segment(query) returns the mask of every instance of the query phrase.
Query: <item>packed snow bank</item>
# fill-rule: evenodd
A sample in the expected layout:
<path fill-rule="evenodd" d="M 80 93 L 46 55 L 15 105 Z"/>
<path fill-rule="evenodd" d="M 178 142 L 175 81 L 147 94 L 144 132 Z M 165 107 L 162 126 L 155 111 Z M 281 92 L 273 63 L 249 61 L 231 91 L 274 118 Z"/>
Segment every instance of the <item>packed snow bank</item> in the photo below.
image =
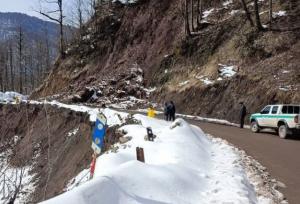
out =
<path fill-rule="evenodd" d="M 57 101 L 46 101 L 42 102 L 34 101 L 29 101 L 30 104 L 45 104 L 49 105 L 56 106 L 59 108 L 62 108 L 69 109 L 76 112 L 81 112 L 88 113 L 90 117 L 90 121 L 95 123 L 98 112 L 102 112 L 107 118 L 107 125 L 110 126 L 116 125 L 120 125 L 124 122 L 123 120 L 130 114 L 126 113 L 115 111 L 109 108 L 100 109 L 98 108 L 94 108 L 82 105 L 72 105 L 61 103 Z"/>
<path fill-rule="evenodd" d="M 0 104 L 1 102 L 4 103 L 2 102 L 6 103 L 13 102 L 15 101 L 17 97 L 21 100 L 27 100 L 28 97 L 23 95 L 16 92 L 4 92 L 6 93 L 0 92 Z"/>
<path fill-rule="evenodd" d="M 239 156 L 235 153 L 234 148 L 219 141 L 210 139 L 204 134 L 200 128 L 190 125 L 182 119 L 178 119 L 173 123 L 151 118 L 141 115 L 134 115 L 136 119 L 141 121 L 141 125 L 126 125 L 121 128 L 132 138 L 128 143 L 121 145 L 116 153 L 111 152 L 98 157 L 94 179 L 85 183 L 74 189 L 59 196 L 44 202 L 46 204 L 51 204 L 70 203 L 77 204 L 108 203 L 112 204 L 119 203 L 123 204 L 144 203 L 150 204 L 167 203 L 178 203 L 182 204 L 189 203 L 199 203 L 203 204 L 208 203 L 237 203 L 250 204 L 259 203 L 253 187 L 249 182 L 247 178 L 244 170 L 239 162 Z M 136 147 L 143 147 L 145 154 L 145 163 L 136 161 Z M 153 133 L 157 136 L 154 142 L 145 141 L 146 127 L 152 127 Z M 78 175 L 83 179 L 82 176 L 87 170 Z"/>

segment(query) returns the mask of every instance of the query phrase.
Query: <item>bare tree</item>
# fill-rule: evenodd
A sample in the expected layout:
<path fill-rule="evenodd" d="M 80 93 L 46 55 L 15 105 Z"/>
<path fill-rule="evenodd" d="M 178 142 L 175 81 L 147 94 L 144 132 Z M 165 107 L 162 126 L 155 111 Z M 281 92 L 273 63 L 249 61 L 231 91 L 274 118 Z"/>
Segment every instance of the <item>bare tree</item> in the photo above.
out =
<path fill-rule="evenodd" d="M 200 26 L 203 15 L 203 1 L 201 0 L 197 0 L 197 26 Z"/>
<path fill-rule="evenodd" d="M 8 51 L 9 49 L 9 57 L 10 73 L 10 78 L 11 82 L 10 89 L 14 91 L 15 89 L 15 84 L 14 86 L 15 80 L 14 64 L 13 57 L 13 47 L 12 42 L 10 39 L 9 43 L 8 47 L 9 45 Z"/>
<path fill-rule="evenodd" d="M 24 34 L 21 26 L 20 25 L 18 32 L 18 41 L 17 45 L 18 49 L 18 55 L 19 71 L 19 93 L 22 93 L 23 91 L 23 78 L 22 80 L 23 72 L 23 48 L 24 38 Z"/>
<path fill-rule="evenodd" d="M 48 30 L 45 26 L 44 31 L 45 37 L 44 44 L 45 48 L 44 50 L 45 52 L 43 53 L 45 58 L 43 59 L 47 60 L 45 62 L 45 68 L 46 69 L 42 70 L 43 78 L 44 78 L 46 74 L 47 76 L 47 72 L 50 70 L 51 66 L 50 49 L 49 37 Z"/>
<path fill-rule="evenodd" d="M 3 91 L 4 93 L 4 81 L 3 77 L 4 69 L 4 62 L 5 64 L 4 58 L 2 52 L 0 52 L 0 91 Z"/>
<path fill-rule="evenodd" d="M 187 0 L 185 0 L 185 28 L 187 36 L 191 36 L 191 33 L 189 23 L 189 8 L 188 10 L 189 4 L 188 6 L 189 1 Z"/>
<path fill-rule="evenodd" d="M 77 18 L 79 26 L 79 29 L 81 33 L 83 22 L 83 5 L 82 0 L 78 0 L 76 1 L 77 13 Z"/>
<path fill-rule="evenodd" d="M 63 1 L 61 0 L 51 0 L 53 1 L 47 0 L 43 0 L 47 3 L 51 4 L 55 4 L 57 5 L 57 9 L 52 11 L 44 12 L 41 9 L 39 12 L 40 14 L 53 21 L 58 23 L 60 27 L 60 54 L 62 58 L 65 58 L 65 54 L 64 39 L 64 17 L 66 16 L 63 16 Z M 58 17 L 56 17 L 50 16 L 53 14 L 58 14 Z"/>
<path fill-rule="evenodd" d="M 194 19 L 194 0 L 191 0 L 191 17 L 192 31 L 195 32 Z"/>
<path fill-rule="evenodd" d="M 259 9 L 258 0 L 254 0 L 254 9 L 255 13 L 256 25 L 257 30 L 260 31 L 264 30 L 264 28 L 262 26 L 260 18 Z"/>
<path fill-rule="evenodd" d="M 9 73 L 8 75 L 9 71 L 9 65 L 8 61 L 9 55 L 9 53 L 6 49 L 5 54 L 5 90 L 9 90 Z"/>
<path fill-rule="evenodd" d="M 272 9 L 273 11 L 272 7 L 273 5 L 273 1 L 271 0 L 269 0 L 269 22 L 270 20 L 269 28 L 272 29 L 272 24 L 273 16 L 272 18 L 273 13 Z"/>
<path fill-rule="evenodd" d="M 95 0 L 88 0 L 87 4 L 84 4 L 84 8 L 86 9 L 84 9 L 87 16 L 87 18 L 92 18 L 96 13 L 97 1 Z M 103 3 L 101 2 L 103 1 L 98 1 L 99 4 Z"/>
<path fill-rule="evenodd" d="M 245 12 L 245 14 L 247 18 L 247 19 L 252 27 L 254 26 L 253 19 L 252 21 L 251 15 L 247 7 L 247 5 L 245 1 L 246 0 L 240 0 L 241 3 Z"/>

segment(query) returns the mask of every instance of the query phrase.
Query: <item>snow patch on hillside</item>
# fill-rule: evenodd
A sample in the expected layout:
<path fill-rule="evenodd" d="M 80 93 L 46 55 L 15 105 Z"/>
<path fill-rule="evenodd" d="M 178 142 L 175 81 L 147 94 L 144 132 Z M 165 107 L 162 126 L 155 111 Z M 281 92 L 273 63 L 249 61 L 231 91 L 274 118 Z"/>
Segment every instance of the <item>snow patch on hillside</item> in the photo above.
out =
<path fill-rule="evenodd" d="M 35 192 L 35 184 L 34 179 L 35 175 L 30 174 L 30 172 L 32 168 L 32 166 L 19 167 L 14 167 L 9 164 L 8 160 L 10 153 L 6 152 L 2 152 L 4 153 L 0 153 L 0 204 L 1 204 L 9 203 L 9 201 L 13 196 L 14 193 L 17 192 L 17 196 L 15 201 L 13 202 L 16 204 L 22 203 L 26 203 L 27 199 L 29 198 L 31 193 Z"/>
<path fill-rule="evenodd" d="M 123 4 L 133 4 L 138 2 L 138 0 L 113 0 L 113 2 L 119 2 Z"/>
<path fill-rule="evenodd" d="M 184 86 L 188 84 L 189 82 L 189 80 L 181 82 L 180 81 L 179 86 Z"/>
<path fill-rule="evenodd" d="M 198 79 L 204 83 L 205 85 L 209 85 L 214 84 L 214 81 L 209 79 L 209 78 L 203 75 L 199 75 L 201 76 L 197 76 L 194 78 Z"/>
<path fill-rule="evenodd" d="M 225 1 L 221 4 L 225 7 L 229 7 L 227 6 L 233 3 L 233 0 L 228 0 L 226 1 Z"/>
<path fill-rule="evenodd" d="M 233 65 L 227 65 L 219 64 L 219 75 L 222 77 L 227 78 L 234 77 L 232 76 L 236 75 L 237 71 L 236 72 L 237 68 L 237 67 Z"/>
<path fill-rule="evenodd" d="M 28 97 L 19 93 L 15 92 L 4 92 L 6 93 L 0 92 L 0 103 L 6 103 L 15 102 L 17 98 L 20 100 L 27 100 Z"/>
<path fill-rule="evenodd" d="M 286 11 L 279 11 L 277 12 L 273 12 L 272 14 L 273 18 L 285 16 L 287 15 Z"/>

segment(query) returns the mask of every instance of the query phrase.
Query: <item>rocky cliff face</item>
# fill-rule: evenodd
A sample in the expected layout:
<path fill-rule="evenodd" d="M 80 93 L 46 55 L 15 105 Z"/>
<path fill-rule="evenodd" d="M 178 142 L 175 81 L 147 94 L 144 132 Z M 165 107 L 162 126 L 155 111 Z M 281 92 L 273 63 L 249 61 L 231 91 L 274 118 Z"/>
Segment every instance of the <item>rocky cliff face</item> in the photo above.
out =
<path fill-rule="evenodd" d="M 157 87 L 156 91 L 150 96 L 151 100 L 158 102 L 169 100 L 174 100 L 180 112 L 237 120 L 237 115 L 239 111 L 238 103 L 242 101 L 246 103 L 250 112 L 256 111 L 269 103 L 300 103 L 300 78 L 299 74 L 300 54 L 299 30 L 300 24 L 300 8 L 295 0 L 274 2 L 273 25 L 273 30 L 257 31 L 248 24 L 245 17 L 239 1 L 212 1 L 204 5 L 205 10 L 201 29 L 197 30 L 193 36 L 187 38 L 184 32 L 183 8 L 180 0 L 165 1 L 153 0 L 143 0 L 134 4 L 124 5 L 116 2 L 112 7 L 105 5 L 99 8 L 95 16 L 86 26 L 80 40 L 69 48 L 66 59 L 57 61 L 53 71 L 40 89 L 33 93 L 32 98 L 37 98 L 59 94 L 58 98 L 75 95 L 88 87 L 101 92 L 107 89 L 111 89 L 110 94 L 121 93 L 118 98 L 133 96 L 140 98 L 145 98 L 147 94 L 142 94 L 145 87 Z M 260 14 L 264 27 L 268 28 L 268 1 L 260 1 Z M 132 68 L 141 69 L 142 82 L 127 79 L 131 74 Z M 113 86 L 103 86 L 103 81 L 112 81 Z M 121 87 L 139 87 L 130 92 Z M 249 4 L 250 11 L 253 12 L 253 5 Z"/>

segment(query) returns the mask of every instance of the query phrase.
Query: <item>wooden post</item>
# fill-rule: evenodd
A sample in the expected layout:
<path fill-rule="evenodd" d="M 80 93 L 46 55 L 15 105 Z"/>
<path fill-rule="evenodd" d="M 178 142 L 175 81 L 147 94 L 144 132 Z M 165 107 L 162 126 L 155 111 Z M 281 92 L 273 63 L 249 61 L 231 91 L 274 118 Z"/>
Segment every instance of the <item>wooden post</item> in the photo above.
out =
<path fill-rule="evenodd" d="M 144 162 L 145 163 L 144 151 L 143 148 L 137 147 L 136 148 L 136 152 L 137 160 L 141 162 Z"/>

